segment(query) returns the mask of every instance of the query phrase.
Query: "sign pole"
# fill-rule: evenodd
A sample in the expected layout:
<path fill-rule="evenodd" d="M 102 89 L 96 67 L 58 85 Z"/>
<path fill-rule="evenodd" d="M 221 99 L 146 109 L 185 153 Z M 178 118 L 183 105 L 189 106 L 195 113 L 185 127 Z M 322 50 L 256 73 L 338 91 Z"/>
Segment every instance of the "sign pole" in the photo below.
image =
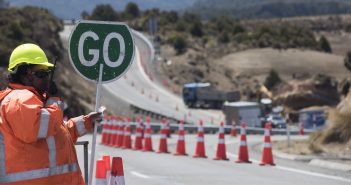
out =
<path fill-rule="evenodd" d="M 92 185 L 93 173 L 94 166 L 95 162 L 95 152 L 96 144 L 97 126 L 97 122 L 95 122 L 94 126 L 94 130 L 93 134 L 92 143 L 91 158 L 89 176 L 89 182 L 88 180 L 89 185 Z M 97 82 L 96 96 L 96 100 L 95 111 L 98 112 L 100 106 L 101 94 L 101 88 L 103 69 L 103 64 L 100 64 L 99 73 L 99 78 Z"/>

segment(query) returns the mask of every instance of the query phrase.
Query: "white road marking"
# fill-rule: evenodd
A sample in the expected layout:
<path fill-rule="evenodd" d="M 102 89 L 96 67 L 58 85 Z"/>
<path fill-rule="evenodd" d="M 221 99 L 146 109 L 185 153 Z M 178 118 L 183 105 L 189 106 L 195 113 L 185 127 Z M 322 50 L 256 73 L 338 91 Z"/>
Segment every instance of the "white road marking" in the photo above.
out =
<path fill-rule="evenodd" d="M 347 182 L 351 182 L 351 179 L 349 179 L 341 177 L 329 175 L 327 175 L 319 173 L 306 171 L 292 168 L 280 166 L 275 166 L 275 168 L 292 172 L 304 174 L 314 176 L 327 178 L 331 179 L 336 180 Z"/>
<path fill-rule="evenodd" d="M 287 167 L 276 165 L 271 167 L 276 168 L 282 170 L 298 173 L 313 176 L 322 177 L 330 179 L 337 180 L 345 182 L 351 182 L 351 179 L 349 179 L 341 177 L 330 175 L 323 174 L 314 172 L 307 171 L 294 168 Z M 227 155 L 232 157 L 236 158 L 239 156 L 234 154 L 233 154 L 229 152 L 226 152 Z M 254 159 L 250 159 L 253 163 L 258 164 L 261 162 L 259 161 Z"/>
<path fill-rule="evenodd" d="M 135 171 L 134 171 L 129 172 L 133 175 L 135 175 L 135 176 L 147 179 L 151 178 L 151 177 L 140 173 Z"/>

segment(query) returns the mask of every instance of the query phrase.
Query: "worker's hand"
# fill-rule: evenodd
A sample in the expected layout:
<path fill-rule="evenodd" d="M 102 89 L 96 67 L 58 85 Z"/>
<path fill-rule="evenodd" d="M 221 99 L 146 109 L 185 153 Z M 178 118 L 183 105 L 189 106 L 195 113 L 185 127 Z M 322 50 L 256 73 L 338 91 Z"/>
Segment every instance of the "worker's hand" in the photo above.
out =
<path fill-rule="evenodd" d="M 96 122 L 101 122 L 103 120 L 103 116 L 101 112 L 92 112 L 88 114 L 87 117 L 90 121 L 90 122 L 94 124 Z"/>

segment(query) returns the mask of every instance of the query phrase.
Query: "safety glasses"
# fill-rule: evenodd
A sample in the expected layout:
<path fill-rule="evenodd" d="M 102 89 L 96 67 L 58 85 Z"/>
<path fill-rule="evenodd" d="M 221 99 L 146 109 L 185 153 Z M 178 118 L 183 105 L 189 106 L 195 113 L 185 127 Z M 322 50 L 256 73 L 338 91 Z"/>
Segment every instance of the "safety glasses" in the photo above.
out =
<path fill-rule="evenodd" d="M 38 78 L 44 78 L 49 76 L 51 72 L 50 70 L 48 71 L 36 71 L 32 73 L 34 75 Z"/>

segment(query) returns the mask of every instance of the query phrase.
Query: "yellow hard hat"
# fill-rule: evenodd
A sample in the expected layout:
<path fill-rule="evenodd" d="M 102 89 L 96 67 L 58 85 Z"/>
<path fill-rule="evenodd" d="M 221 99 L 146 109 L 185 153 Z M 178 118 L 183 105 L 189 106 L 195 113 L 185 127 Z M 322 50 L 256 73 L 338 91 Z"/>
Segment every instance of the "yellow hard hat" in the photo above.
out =
<path fill-rule="evenodd" d="M 11 54 L 8 69 L 8 71 L 12 71 L 20 64 L 26 63 L 27 64 L 43 65 L 49 67 L 53 67 L 53 64 L 49 63 L 47 58 L 43 50 L 38 46 L 34 44 L 28 43 L 26 44 L 22 44 L 15 48 Z"/>

